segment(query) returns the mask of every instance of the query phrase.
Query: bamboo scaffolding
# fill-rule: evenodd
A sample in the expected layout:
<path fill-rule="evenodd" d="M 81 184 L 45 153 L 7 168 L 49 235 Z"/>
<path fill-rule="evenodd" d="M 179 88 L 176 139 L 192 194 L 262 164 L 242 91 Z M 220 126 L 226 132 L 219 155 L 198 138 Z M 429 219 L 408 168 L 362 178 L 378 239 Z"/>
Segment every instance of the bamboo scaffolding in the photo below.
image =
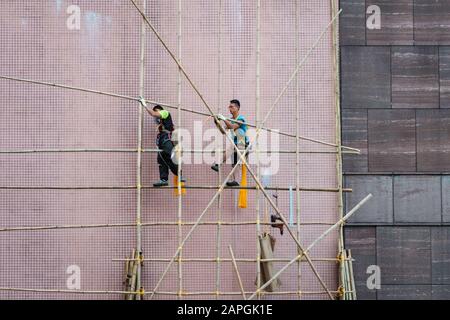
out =
<path fill-rule="evenodd" d="M 208 190 L 208 188 L 213 189 L 219 189 L 218 193 L 215 194 L 220 196 L 220 193 L 226 188 L 218 187 L 206 187 Z M 147 292 L 146 294 L 152 294 L 150 295 L 157 294 L 173 294 L 167 292 L 165 293 L 157 292 L 156 289 L 155 290 L 151 292 Z M 149 24 L 148 20 L 145 16 L 136 5 L 134 1 L 132 0 L 131 1 L 141 13 L 142 15 L 144 20 Z M 251 188 L 254 189 L 258 191 L 259 192 L 259 190 L 265 191 L 263 190 L 272 190 L 268 188 L 264 188 L 261 186 L 257 186 L 259 187 L 255 187 Z M 140 215 L 138 215 L 138 220 L 137 224 L 133 224 L 129 226 L 136 226 L 134 225 L 142 226 L 144 225 L 140 223 Z M 179 63 L 176 63 L 179 65 L 179 69 L 182 70 L 184 75 L 185 75 L 189 82 L 190 82 L 190 80 L 187 75 L 184 71 Z M 300 290 L 296 291 L 292 291 L 293 294 L 307 294 L 307 292 L 302 292 Z M 222 225 L 227 225 L 219 220 L 219 221 L 217 222 L 218 228 Z M 260 130 L 264 130 L 264 128 L 260 127 L 262 126 L 258 127 L 258 120 L 257 123 L 258 135 Z M 201 293 L 196 292 L 198 293 L 188 293 L 194 295 L 203 294 L 211 294 L 211 293 Z M 328 290 L 319 293 L 329 294 L 332 292 L 327 289 Z M 282 90 L 282 92 L 279 97 L 274 104 L 275 105 L 281 97 L 284 92 Z M 335 191 L 331 191 L 334 192 L 341 192 L 342 194 L 342 187 Z M 136 151 L 140 154 L 143 150 L 140 149 L 140 146 Z M 199 220 L 195 223 L 194 222 L 194 227 L 197 225 L 201 224 Z M 276 293 L 265 293 L 264 295 L 276 294 L 280 294 L 280 292 Z M 297 149 L 295 152 L 298 157 L 299 152 L 300 153 L 297 145 Z M 185 242 L 186 238 L 185 239 L 180 245 L 179 241 L 180 247 L 182 248 Z M 298 186 L 298 181 L 297 183 L 297 187 L 296 188 L 298 193 L 301 189 Z M 299 138 L 298 133 L 298 129 L 297 132 L 295 136 L 298 141 Z M 324 191 L 322 190 L 301 190 L 304 191 Z M 342 147 L 337 151 L 338 155 L 344 147 Z M 259 226 L 260 222 L 259 218 L 255 223 Z M 180 294 L 182 291 L 181 287 L 178 292 L 174 294 Z M 348 148 L 348 150 L 354 150 L 354 152 L 358 151 L 356 149 Z M 177 256 L 180 256 L 181 258 L 181 248 L 180 250 Z M 240 156 L 243 162 L 245 162 L 245 159 L 243 159 L 241 153 Z M 145 188 L 139 185 L 138 183 L 138 189 Z M 208 108 L 209 107 L 206 102 L 207 101 L 203 101 Z M 178 107 L 179 113 L 180 111 L 180 105 L 179 103 Z M 333 21 L 340 12 L 339 10 L 339 13 L 334 17 L 332 21 Z M 174 223 L 179 226 L 182 224 L 180 223 Z M 177 59 L 173 56 L 172 56 L 176 62 L 177 62 Z M 257 147 L 256 153 L 260 152 Z M 190 188 L 199 188 L 201 187 L 197 187 L 194 186 Z M 199 94 L 200 98 L 202 98 L 202 97 L 198 91 L 197 93 Z M 133 291 L 132 294 L 136 294 L 137 297 L 137 293 Z M 183 259 L 179 259 L 180 262 L 185 260 Z M 138 170 L 140 170 L 140 166 L 138 164 Z M 242 187 L 239 187 L 235 189 L 242 189 Z M 179 215 L 179 221 L 181 221 L 181 217 Z M 312 268 L 313 268 L 312 264 L 308 261 L 306 262 L 310 263 Z M 137 100 L 136 98 L 132 98 L 132 100 Z M 259 173 L 258 171 L 257 177 L 259 178 Z M 290 293 L 288 292 L 284 292 L 283 294 Z M 296 71 L 295 76 L 298 71 L 296 68 Z M 305 255 L 307 253 L 303 252 L 304 256 Z M 213 294 L 217 294 L 218 290 L 217 291 Z M 289 81 L 288 83 L 286 86 L 289 86 Z M 140 172 L 138 176 L 140 179 Z M 311 261 L 316 261 L 313 259 L 311 259 Z M 229 179 L 227 178 L 224 183 Z M 146 260 L 147 259 L 142 259 L 142 261 Z M 90 90 L 91 93 L 94 90 Z M 255 180 L 259 180 L 256 177 Z M 300 247 L 300 245 L 298 242 L 298 246 Z M 187 293 L 183 293 L 183 295 L 187 294 Z M 313 152 L 316 153 L 321 153 L 319 152 Z M 224 293 L 227 294 L 232 294 L 230 293 Z M 264 123 L 266 121 L 263 121 L 263 125 Z M 205 213 L 206 211 L 208 209 L 205 209 Z M 6 78 L 4 77 L 0 77 L 1 78 Z M 93 92 L 96 93 L 100 93 L 98 92 Z M 0 229 L 1 232 L 3 230 L 1 229 Z M 68 291 L 72 291 L 70 290 L 65 290 Z M 258 4 L 259 4 L 259 0 L 258 0 Z M 169 52 L 170 54 L 170 50 L 168 50 Z M 194 87 L 193 85 L 194 89 L 197 89 Z M 140 110 L 142 111 L 142 107 Z M 318 141 L 314 141 L 312 142 L 316 142 Z M 72 151 L 68 151 L 66 152 L 70 152 Z M 12 152 L 10 153 L 14 153 L 16 152 Z M 280 189 L 276 189 L 274 190 L 278 190 Z M 138 202 L 139 204 L 139 200 L 138 198 Z M 237 224 L 233 224 L 231 225 L 235 225 Z M 254 261 L 258 261 L 257 259 Z M 306 56 L 305 59 L 303 60 L 306 60 Z M 115 95 L 118 96 L 119 98 L 119 95 Z M 285 189 L 289 190 L 288 188 Z M 1 186 L 0 189 L 2 189 Z M 201 219 L 201 217 L 198 218 Z M 284 223 L 286 223 L 285 220 Z M 299 223 L 296 224 L 299 225 Z M 79 291 L 76 292 L 79 293 Z M 333 293 L 335 293 L 334 290 Z M 126 96 L 121 96 L 124 97 Z M 104 151 L 107 152 L 109 151 Z M 153 151 L 156 152 L 158 151 Z M 41 188 L 43 187 L 38 187 Z M 112 225 L 107 225 L 110 226 Z"/>
<path fill-rule="evenodd" d="M 179 247 L 158 281 L 153 291 L 155 293 L 168 272 L 175 258 L 185 243 L 190 237 L 192 233 L 196 228 L 203 217 L 212 204 L 218 196 L 224 189 L 223 188 L 228 180 L 237 168 L 239 164 L 243 163 L 245 165 L 255 181 L 261 189 L 262 192 L 273 208 L 278 214 L 285 225 L 288 232 L 294 240 L 301 251 L 303 252 L 303 249 L 299 241 L 289 227 L 283 214 L 279 210 L 272 200 L 267 194 L 264 188 L 251 169 L 243 155 L 250 147 L 253 141 L 249 143 L 249 145 L 242 154 L 229 136 L 225 135 L 230 141 L 239 156 L 239 159 L 236 165 L 231 171 L 225 179 L 220 188 L 215 194 L 204 210 L 197 219 L 197 222 L 190 230 L 183 241 L 182 246 Z M 312 262 L 307 254 L 305 254 L 306 259 L 307 259 L 314 274 L 317 278 L 322 286 L 328 293 L 330 299 L 335 299 L 332 295 L 318 273 Z M 313 50 L 328 29 L 331 24 L 339 15 L 341 11 L 339 11 L 337 15 L 333 18 L 314 45 L 307 54 L 308 57 Z M 269 117 L 279 99 L 283 94 L 287 86 L 284 88 L 267 114 L 261 124 L 262 127 Z M 306 57 L 297 67 L 293 75 L 294 77 L 306 61 Z M 255 140 L 256 138 L 257 140 L 261 129 L 257 128 Z M 288 86 L 292 79 L 292 75 L 287 84 Z M 144 14 L 144 17 L 149 25 L 150 24 Z"/>
<path fill-rule="evenodd" d="M 139 102 L 140 98 L 133 97 L 124 95 L 95 90 L 71 86 L 47 82 L 6 76 L 0 75 L 0 79 L 2 79 L 20 82 L 29 83 L 65 89 L 97 94 Z M 301 136 L 299 139 L 329 146 L 337 147 L 337 145 L 323 141 L 315 139 L 305 137 Z M 150 104 L 156 105 L 158 104 L 164 107 L 171 109 L 178 109 L 178 107 L 164 103 L 145 99 L 146 102 Z M 296 137 L 295 135 L 264 127 L 261 127 L 261 130 L 278 133 L 278 134 L 294 138 Z M 211 115 L 206 113 L 200 112 L 185 108 L 179 108 L 183 111 L 201 115 L 211 117 Z M 358 149 L 345 146 L 341 147 L 355 152 L 360 152 L 360 150 Z M 250 127 L 257 127 L 250 123 L 245 123 Z"/>
<path fill-rule="evenodd" d="M 372 197 L 371 193 L 362 200 L 350 211 L 342 218 L 338 222 L 328 229 L 304 250 L 298 256 L 293 259 L 276 273 L 276 274 L 259 289 L 262 290 L 266 287 L 283 273 L 288 267 L 294 263 L 299 259 L 303 258 L 303 256 L 307 257 L 307 252 L 311 250 L 314 246 L 329 234 L 330 232 L 339 227 L 348 219 L 365 203 Z M 258 294 L 255 292 L 249 297 L 249 301 Z"/>

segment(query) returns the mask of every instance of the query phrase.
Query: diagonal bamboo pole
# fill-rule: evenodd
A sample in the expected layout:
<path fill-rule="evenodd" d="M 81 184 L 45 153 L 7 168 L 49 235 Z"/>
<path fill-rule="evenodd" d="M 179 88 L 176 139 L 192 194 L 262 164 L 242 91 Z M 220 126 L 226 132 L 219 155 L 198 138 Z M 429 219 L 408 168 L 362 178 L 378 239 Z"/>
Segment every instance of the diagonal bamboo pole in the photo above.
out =
<path fill-rule="evenodd" d="M 233 266 L 235 270 L 238 280 L 238 281 L 244 300 L 246 300 L 245 290 L 244 289 L 243 285 L 237 265 L 234 255 L 231 245 L 229 245 L 229 249 Z"/>
<path fill-rule="evenodd" d="M 348 219 L 365 203 L 371 198 L 372 198 L 372 194 L 369 194 L 362 200 L 349 212 L 342 218 L 331 227 L 328 229 L 312 243 L 300 254 L 292 260 L 282 268 L 270 279 L 262 286 L 260 290 L 264 289 L 269 285 L 277 278 L 291 265 L 304 256 L 307 257 L 307 253 L 319 242 L 329 234 L 330 232 L 339 227 Z M 248 300 L 250 300 L 256 296 L 257 292 L 256 292 L 251 295 Z"/>

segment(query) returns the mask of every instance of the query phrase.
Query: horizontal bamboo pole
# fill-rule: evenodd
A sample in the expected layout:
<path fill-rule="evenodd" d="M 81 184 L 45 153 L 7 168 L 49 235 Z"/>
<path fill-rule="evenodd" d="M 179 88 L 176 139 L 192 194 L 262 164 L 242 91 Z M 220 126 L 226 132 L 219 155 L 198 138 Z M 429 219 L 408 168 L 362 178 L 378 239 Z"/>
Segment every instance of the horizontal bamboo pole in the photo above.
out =
<path fill-rule="evenodd" d="M 228 258 L 219 258 L 221 259 L 213 258 L 184 258 L 180 259 L 176 258 L 174 262 L 209 262 L 213 263 L 222 262 L 232 262 L 232 259 Z M 116 262 L 133 261 L 137 261 L 137 260 L 141 261 L 156 262 L 168 262 L 172 259 L 166 258 L 151 258 L 139 259 L 121 258 L 116 259 L 112 259 L 111 261 Z M 260 259 L 259 262 L 289 262 L 292 258 L 272 258 L 270 259 Z M 312 261 L 327 262 L 338 262 L 342 260 L 335 258 L 311 258 Z M 250 263 L 254 263 L 258 261 L 257 259 L 253 258 L 235 258 L 236 262 Z M 302 260 L 303 263 L 308 261 Z M 345 260 L 350 260 L 348 259 L 342 259 Z"/>
<path fill-rule="evenodd" d="M 0 75 L 0 79 L 2 79 L 33 84 L 65 89 L 71 90 L 102 95 L 112 97 L 124 99 L 132 101 L 140 101 L 140 99 L 135 97 L 96 90 L 89 89 L 78 87 L 59 84 L 49 82 L 26 79 L 14 77 Z M 293 135 L 293 134 L 286 133 L 268 128 L 260 127 L 261 131 L 262 130 L 273 132 L 286 136 L 316 143 L 335 147 L 339 147 L 335 144 L 329 143 L 323 141 L 305 137 Z M 149 100 L 145 99 L 147 103 L 155 105 L 158 104 L 164 107 L 177 110 L 179 107 L 163 103 Z M 212 117 L 211 114 L 206 113 L 193 110 L 181 107 L 179 110 L 208 117 Z M 343 146 L 341 146 L 341 149 L 345 149 L 360 153 L 359 149 Z M 248 126 L 257 128 L 256 126 L 250 123 L 246 123 Z"/>
<path fill-rule="evenodd" d="M 93 294 L 112 295 L 135 294 L 142 294 L 141 292 L 127 291 L 99 290 L 77 290 L 55 289 L 40 289 L 28 288 L 6 287 L 0 287 L 0 291 L 22 292 L 39 293 L 53 293 L 76 294 L 84 294 L 88 295 Z M 204 292 L 189 292 L 159 291 L 154 293 L 156 295 L 179 295 L 183 296 L 204 295 L 237 295 L 241 296 L 243 292 L 222 292 L 218 291 Z M 277 292 L 265 292 L 261 295 L 280 295 L 291 294 L 308 295 L 327 294 L 327 291 L 281 291 Z M 145 295 L 150 294 L 154 294 L 150 291 L 146 291 L 142 293 Z M 340 291 L 331 291 L 331 293 L 337 294 Z M 253 292 L 249 291 L 244 294 L 250 294 Z"/>
<path fill-rule="evenodd" d="M 59 293 L 82 294 L 112 294 L 116 295 L 131 294 L 136 294 L 136 292 L 122 291 L 97 290 L 78 290 L 56 289 L 42 289 L 24 288 L 4 287 L 0 287 L 0 291 L 14 291 L 23 292 L 46 293 Z"/>
<path fill-rule="evenodd" d="M 81 229 L 104 228 L 129 227 L 134 227 L 138 225 L 135 223 L 118 223 L 114 224 L 97 224 L 75 225 L 58 225 L 36 226 L 30 226 L 8 227 L 0 228 L 0 232 L 29 231 L 55 230 L 70 229 Z M 203 222 L 200 222 L 199 225 L 215 225 L 232 226 L 255 225 L 259 223 L 256 221 L 228 222 L 224 221 L 207 221 Z M 175 222 L 155 222 L 141 223 L 141 227 L 150 227 L 173 226 L 190 226 L 195 225 L 195 222 Z M 306 222 L 301 225 L 332 225 L 335 223 L 317 222 Z M 281 225 L 284 223 L 278 222 L 274 223 L 268 222 L 259 222 L 262 225 Z"/>
<path fill-rule="evenodd" d="M 0 150 L 0 154 L 17 154 L 40 153 L 87 153 L 91 152 L 94 153 L 98 152 L 111 153 L 135 153 L 139 151 L 138 149 L 126 148 L 116 148 L 112 149 L 102 148 L 69 148 L 65 149 L 18 149 Z M 227 150 L 218 149 L 213 150 L 182 150 L 181 153 L 199 153 L 206 154 L 225 153 Z M 259 152 L 262 154 L 295 154 L 297 151 L 289 150 L 260 150 Z M 338 151 L 300 151 L 299 154 L 336 154 Z M 142 152 L 147 153 L 157 153 L 162 151 L 159 149 L 142 149 Z M 348 150 L 344 151 L 342 153 L 359 154 L 354 151 Z M 249 150 L 248 153 L 255 153 L 255 150 Z"/>
<path fill-rule="evenodd" d="M 88 190 L 119 189 L 117 190 L 126 189 L 136 189 L 136 186 L 0 186 L 0 190 Z M 306 192 L 339 192 L 339 189 L 331 188 L 304 188 L 302 187 L 298 190 Z M 220 189 L 220 186 L 183 186 L 183 188 L 188 189 L 216 190 Z M 230 187 L 227 186 L 223 189 L 234 189 L 239 190 L 243 189 L 250 190 L 257 190 L 260 189 L 256 186 L 252 186 L 242 187 L 244 186 Z M 179 187 L 175 186 L 155 187 L 151 186 L 141 186 L 141 189 L 176 189 Z M 264 190 L 285 191 L 291 190 L 287 187 L 268 187 Z M 352 188 L 347 188 L 342 190 L 345 192 L 352 192 Z"/>

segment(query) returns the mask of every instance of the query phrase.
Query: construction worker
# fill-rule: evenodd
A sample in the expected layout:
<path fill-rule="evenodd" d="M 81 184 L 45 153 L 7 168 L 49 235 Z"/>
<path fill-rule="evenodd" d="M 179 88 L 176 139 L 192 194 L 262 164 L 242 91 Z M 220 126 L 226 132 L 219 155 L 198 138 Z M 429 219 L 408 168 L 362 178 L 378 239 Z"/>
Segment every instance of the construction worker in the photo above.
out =
<path fill-rule="evenodd" d="M 240 115 L 240 104 L 239 100 L 235 99 L 231 100 L 228 109 L 233 118 L 228 119 L 224 116 L 220 114 L 217 115 L 217 118 L 225 123 L 226 127 L 231 130 L 233 137 L 234 144 L 238 147 L 238 149 L 242 152 L 248 148 L 249 142 L 247 135 L 248 126 L 245 124 L 246 120 L 244 116 Z M 224 154 L 222 162 L 225 162 L 231 152 L 234 151 L 233 156 L 233 165 L 234 167 L 237 163 L 239 157 L 233 145 Z M 227 186 L 239 186 L 239 184 L 233 175 L 233 180 L 227 182 Z M 215 163 L 211 168 L 213 170 L 217 172 L 219 171 L 219 164 Z"/>
<path fill-rule="evenodd" d="M 153 109 L 147 108 L 147 104 L 143 98 L 140 98 L 140 102 L 154 119 L 158 126 L 157 125 L 158 134 L 157 132 L 156 144 L 159 149 L 157 160 L 159 168 L 160 181 L 153 184 L 154 187 L 159 187 L 168 186 L 169 169 L 176 177 L 178 174 L 178 165 L 174 163 L 171 157 L 174 148 L 174 144 L 172 141 L 172 133 L 174 130 L 174 125 L 170 113 L 159 105 L 155 105 Z M 182 177 L 180 182 L 186 182 Z"/>

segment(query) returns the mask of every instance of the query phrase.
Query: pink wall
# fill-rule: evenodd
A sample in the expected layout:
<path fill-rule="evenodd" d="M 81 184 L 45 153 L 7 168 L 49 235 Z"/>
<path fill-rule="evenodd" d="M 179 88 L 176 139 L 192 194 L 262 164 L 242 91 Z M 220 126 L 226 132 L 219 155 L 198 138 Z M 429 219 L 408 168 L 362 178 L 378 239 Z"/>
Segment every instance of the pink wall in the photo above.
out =
<path fill-rule="evenodd" d="M 113 1 L 100 0 L 18 1 L 0 1 L 0 74 L 65 84 L 138 97 L 140 16 L 127 0 Z M 99 95 L 0 80 L 0 150 L 60 148 L 137 148 L 138 103 Z M 181 61 L 213 109 L 225 114 L 229 99 L 238 98 L 249 122 L 255 123 L 256 59 L 256 1 L 222 0 L 222 22 L 219 29 L 219 1 L 182 1 Z M 110 260 L 127 256 L 135 245 L 135 228 L 109 228 L 65 231 L 0 232 L 0 287 L 66 289 L 66 268 L 70 265 L 80 265 L 82 290 L 122 290 L 123 264 Z M 0 227 L 136 222 L 136 193 L 134 189 L 111 190 L 1 190 L 0 195 Z M 136 186 L 136 153 L 80 153 L 0 154 L 0 186 Z M 295 68 L 296 41 L 295 24 L 295 1 L 261 1 L 261 117 L 265 115 Z M 302 135 L 330 142 L 335 140 L 331 38 L 328 32 L 299 75 L 298 98 L 300 109 L 300 131 Z M 177 102 L 177 67 L 147 28 L 146 45 L 145 98 L 172 104 Z M 299 58 L 303 57 L 330 20 L 329 0 L 298 2 Z M 301 187 L 336 188 L 335 154 L 301 154 Z M 301 193 L 301 223 L 334 223 L 337 218 L 337 196 L 332 193 Z M 143 191 L 142 222 L 177 221 L 178 200 L 170 190 L 152 190 Z M 177 226 L 145 227 L 142 234 L 145 258 L 171 258 L 178 246 Z M 177 1 L 148 0 L 147 15 L 173 50 L 177 50 Z M 221 256 L 229 259 L 228 244 L 232 244 L 237 258 L 256 258 L 256 226 L 222 226 Z M 216 292 L 216 263 L 187 262 L 182 264 L 184 292 Z M 216 258 L 216 226 L 199 226 L 182 252 L 185 258 Z M 266 124 L 272 128 L 295 134 L 296 88 L 291 85 Z M 222 222 L 256 221 L 256 191 L 249 191 L 248 209 L 236 209 L 237 191 L 225 190 L 223 195 Z M 195 221 L 214 194 L 214 190 L 188 190 L 182 201 L 183 221 Z M 204 163 L 184 166 L 185 175 L 191 185 L 219 185 L 217 175 Z M 280 170 L 272 178 L 272 186 L 295 186 L 295 154 L 280 154 Z M 23 298 L 121 298 L 121 295 L 88 295 L 0 292 L 0 298 L 12 299 Z M 312 258 L 334 258 L 337 254 L 337 233 L 333 233 L 311 251 Z M 144 289 L 152 290 L 167 262 L 146 262 L 143 272 Z M 275 256 L 291 259 L 297 251 L 293 240 L 267 228 L 277 239 Z M 230 262 L 221 265 L 220 292 L 240 292 Z M 337 267 L 335 262 L 316 262 L 316 267 L 331 290 L 337 289 Z M 211 121 L 189 113 L 182 113 L 180 119 L 174 110 L 173 117 L 194 135 L 194 125 L 213 128 Z M 143 182 L 147 187 L 158 178 L 155 154 L 146 153 L 143 158 Z M 183 78 L 181 100 L 183 105 L 201 111 L 208 112 Z M 305 291 L 323 291 L 307 264 L 302 264 L 300 290 Z M 256 263 L 239 263 L 246 291 L 255 291 Z M 329 226 L 323 225 L 301 225 L 300 239 L 306 247 Z M 298 266 L 293 266 L 281 276 L 281 291 L 298 290 Z M 67 9 L 71 4 L 81 7 L 81 30 L 70 30 L 66 27 Z M 153 120 L 146 114 L 144 122 L 144 148 L 154 148 L 155 133 Z M 177 270 L 175 265 L 160 287 L 160 291 L 178 291 Z M 283 213 L 289 217 L 288 192 L 280 191 L 278 203 Z M 330 147 L 301 142 L 301 151 L 332 151 Z M 279 138 L 281 149 L 295 151 L 295 140 L 283 136 Z M 218 207 L 216 203 L 205 217 L 204 221 L 217 221 Z M 220 88 L 219 92 L 219 40 L 222 46 Z M 192 148 L 205 146 L 198 138 Z M 326 298 L 322 293 L 303 298 Z M 267 297 L 291 299 L 297 295 Z M 214 296 L 193 296 L 193 298 L 214 298 Z M 262 210 L 262 222 L 268 219 Z M 184 236 L 191 227 L 183 227 Z M 158 294 L 157 298 L 175 298 Z M 240 298 L 236 295 L 222 298 Z"/>

